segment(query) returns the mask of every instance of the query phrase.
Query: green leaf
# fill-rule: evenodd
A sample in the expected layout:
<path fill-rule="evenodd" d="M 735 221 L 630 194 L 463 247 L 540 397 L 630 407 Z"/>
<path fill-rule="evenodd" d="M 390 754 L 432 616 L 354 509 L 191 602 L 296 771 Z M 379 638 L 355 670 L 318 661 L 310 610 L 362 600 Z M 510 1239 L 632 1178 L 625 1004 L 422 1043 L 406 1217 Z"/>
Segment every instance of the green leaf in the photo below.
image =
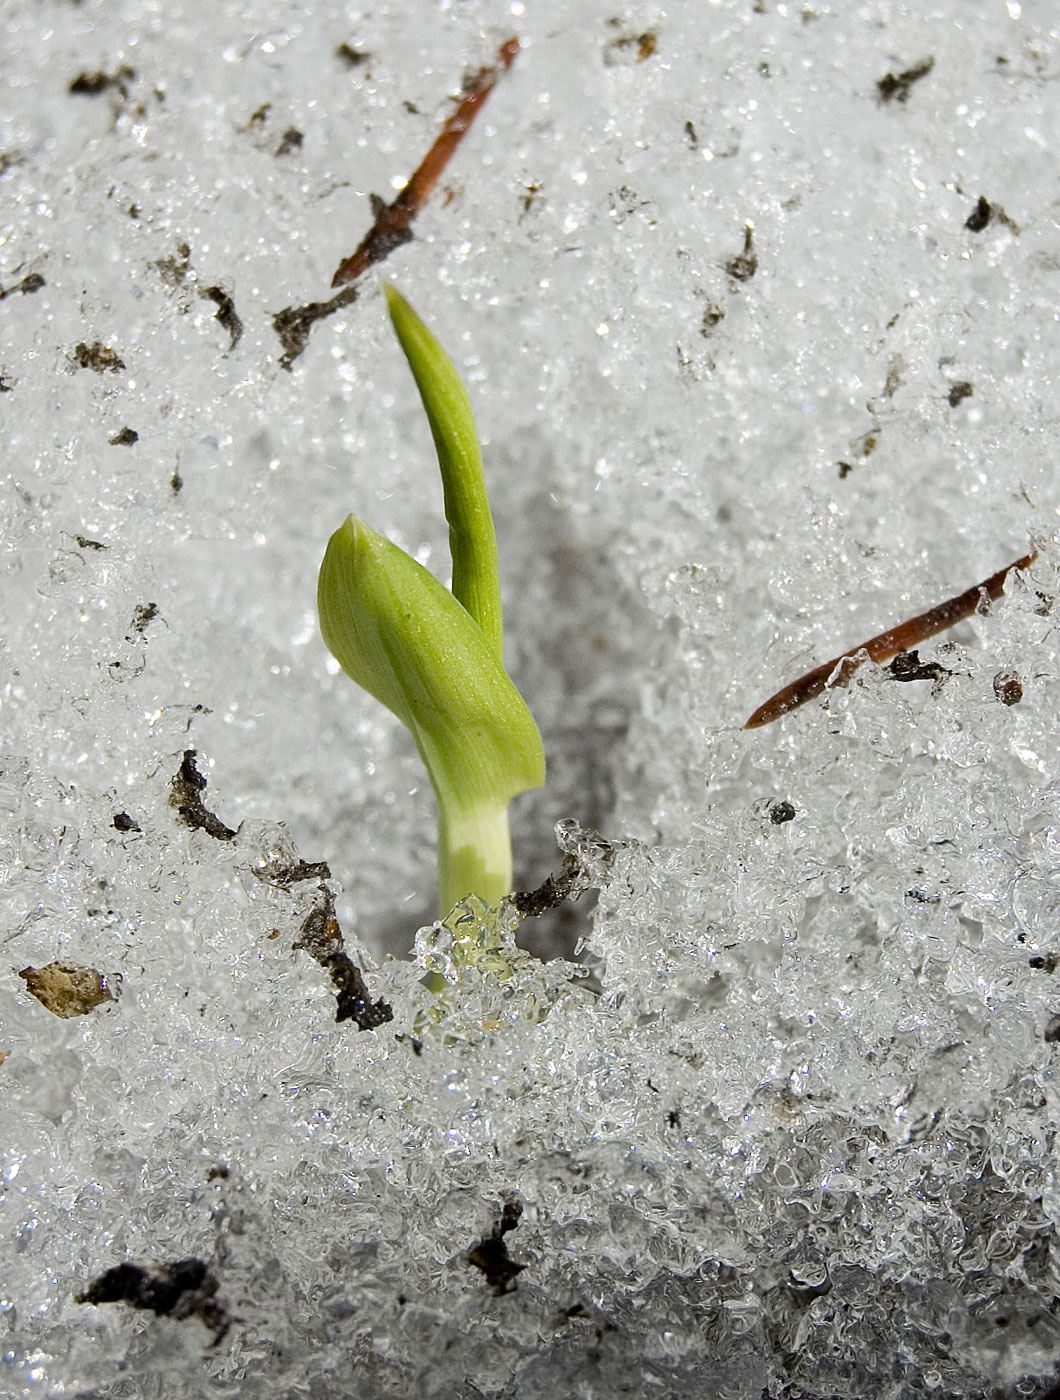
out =
<path fill-rule="evenodd" d="M 468 394 L 448 354 L 421 319 L 391 284 L 384 286 L 391 319 L 415 379 L 434 438 L 443 484 L 445 512 L 450 529 L 450 545 L 453 565 L 452 593 L 479 625 L 498 660 L 503 661 L 503 628 L 496 539 L 488 500 L 478 436 Z"/>
<path fill-rule="evenodd" d="M 318 608 L 324 642 L 349 676 L 393 712 L 411 732 L 427 768 L 439 803 L 439 853 L 442 913 L 471 893 L 495 905 L 511 891 L 511 861 L 506 809 L 512 797 L 544 782 L 544 753 L 534 720 L 476 621 L 438 580 L 397 546 L 351 515 L 329 540 L 318 580 Z"/>

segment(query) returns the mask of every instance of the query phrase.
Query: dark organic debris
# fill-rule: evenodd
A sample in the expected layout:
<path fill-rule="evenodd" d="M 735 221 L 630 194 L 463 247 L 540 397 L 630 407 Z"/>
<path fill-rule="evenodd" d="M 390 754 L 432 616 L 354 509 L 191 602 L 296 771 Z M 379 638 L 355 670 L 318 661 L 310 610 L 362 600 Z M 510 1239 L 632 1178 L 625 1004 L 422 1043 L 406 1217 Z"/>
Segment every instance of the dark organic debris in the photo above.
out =
<path fill-rule="evenodd" d="M 495 1294 L 499 1296 L 513 1292 L 517 1286 L 517 1276 L 526 1266 L 511 1259 L 504 1238 L 505 1234 L 517 1228 L 522 1214 L 522 1204 L 515 1199 L 504 1204 L 500 1220 L 494 1226 L 490 1234 L 474 1245 L 467 1255 L 467 1263 L 482 1272 Z"/>
<path fill-rule="evenodd" d="M 744 242 L 742 251 L 724 263 L 724 270 L 736 281 L 748 281 L 756 274 L 758 262 L 753 245 L 753 227 L 749 223 L 745 228 Z"/>
<path fill-rule="evenodd" d="M 122 428 L 113 436 L 108 441 L 110 445 L 131 446 L 135 444 L 138 440 L 139 434 L 128 426 Z"/>
<path fill-rule="evenodd" d="M 92 96 L 100 95 L 112 88 L 116 89 L 123 99 L 128 95 L 128 85 L 136 76 L 135 71 L 130 67 L 123 65 L 112 74 L 107 74 L 101 70 L 83 72 L 70 82 L 68 92 L 73 95 Z"/>
<path fill-rule="evenodd" d="M 98 373 L 110 372 L 116 373 L 125 369 L 125 364 L 115 350 L 97 341 L 90 345 L 80 341 L 76 346 L 72 358 L 77 367 L 90 369 Z"/>
<path fill-rule="evenodd" d="M 213 301 L 218 307 L 214 317 L 230 335 L 230 351 L 235 349 L 243 334 L 243 324 L 236 312 L 234 302 L 230 294 L 219 285 L 214 285 L 199 289 L 200 297 Z"/>
<path fill-rule="evenodd" d="M 46 285 L 44 277 L 36 272 L 25 276 L 18 282 L 6 288 L 0 288 L 0 301 L 17 293 L 24 295 L 35 293 Z"/>
<path fill-rule="evenodd" d="M 576 899 L 594 887 L 594 876 L 577 851 L 568 851 L 564 856 L 559 874 L 552 874 L 535 890 L 527 892 L 516 891 L 508 899 L 516 911 L 526 917 L 539 917 L 570 899 Z M 605 866 L 613 858 L 614 848 L 598 838 L 594 854 Z"/>
<path fill-rule="evenodd" d="M 658 44 L 658 33 L 652 29 L 636 33 L 625 32 L 609 40 L 604 46 L 603 55 L 605 65 L 610 66 L 644 62 L 656 52 Z"/>
<path fill-rule="evenodd" d="M 79 548 L 101 551 L 105 550 L 107 547 L 104 543 L 80 534 L 75 534 L 74 538 Z"/>
<path fill-rule="evenodd" d="M 1046 1025 L 1043 1038 L 1048 1043 L 1053 1043 L 1060 1042 L 1060 1015 L 1054 1013 L 1049 1019 Z"/>
<path fill-rule="evenodd" d="M 924 78 L 932 71 L 935 61 L 933 57 L 928 57 L 897 74 L 889 71 L 877 84 L 878 99 L 884 103 L 895 101 L 903 104 L 907 102 L 913 84 Z"/>
<path fill-rule="evenodd" d="M 856 671 L 866 660 L 881 664 L 971 615 L 1002 595 L 1006 578 L 1011 571 L 1028 569 L 1038 555 L 1033 552 L 1015 561 L 964 592 L 880 634 L 815 668 L 783 688 L 757 709 L 745 723 L 744 728 L 756 728 L 772 722 L 829 689 L 847 685 Z M 900 679 L 921 678 L 895 676 Z"/>
<path fill-rule="evenodd" d="M 273 317 L 273 327 L 280 339 L 284 352 L 280 360 L 281 365 L 288 369 L 304 350 L 313 326 L 319 321 L 352 304 L 356 299 L 358 292 L 357 286 L 349 286 L 327 301 L 310 302 L 301 306 L 285 308 Z"/>
<path fill-rule="evenodd" d="M 137 636 L 143 635 L 149 623 L 159 616 L 159 610 L 156 603 L 137 604 L 131 622 L 131 632 Z M 126 640 L 133 640 L 130 635 Z"/>
<path fill-rule="evenodd" d="M 362 973 L 345 951 L 341 928 L 335 916 L 334 897 L 325 886 L 321 885 L 320 898 L 302 925 L 299 939 L 294 946 L 307 952 L 329 975 L 337 993 L 336 1023 L 352 1018 L 360 1030 L 370 1030 L 393 1019 L 393 1009 L 383 1000 L 372 1001 Z"/>
<path fill-rule="evenodd" d="M 126 1262 L 108 1269 L 74 1298 L 78 1303 L 98 1306 L 106 1303 L 123 1302 L 135 1308 L 180 1320 L 197 1316 L 214 1334 L 214 1342 L 219 1344 L 230 1325 L 230 1318 L 222 1301 L 217 1298 L 219 1282 L 204 1260 L 191 1258 L 146 1266 Z"/>
<path fill-rule="evenodd" d="M 769 817 L 772 824 L 781 825 L 791 821 L 796 815 L 796 810 L 793 804 L 785 800 L 781 800 L 772 804 L 769 809 Z"/>
<path fill-rule="evenodd" d="M 974 394 L 974 386 L 969 381 L 955 381 L 948 391 L 947 400 L 950 407 L 955 408 L 964 400 Z"/>
<path fill-rule="evenodd" d="M 885 669 L 891 678 L 900 682 L 910 682 L 924 680 L 941 681 L 951 673 L 937 662 L 921 663 L 917 650 L 899 652 Z"/>
<path fill-rule="evenodd" d="M 56 961 L 39 968 L 29 967 L 22 969 L 17 975 L 25 982 L 27 991 L 45 1008 L 61 1019 L 66 1019 L 87 1014 L 103 1003 L 117 999 L 108 985 L 108 977 L 95 969 Z"/>
<path fill-rule="evenodd" d="M 125 812 L 120 812 L 115 814 L 112 820 L 113 827 L 118 831 L 124 833 L 140 833 L 142 829 L 135 819 Z"/>
<path fill-rule="evenodd" d="M 177 245 L 177 251 L 175 256 L 156 260 L 153 265 L 157 270 L 165 284 L 174 288 L 181 285 L 186 280 L 190 266 L 190 244 L 184 241 Z"/>
<path fill-rule="evenodd" d="M 331 879 L 330 867 L 326 861 L 307 862 L 301 859 L 287 861 L 279 860 L 264 864 L 256 869 L 255 873 L 266 882 L 280 888 L 288 888 L 297 883 L 312 880 L 318 881 Z"/>
<path fill-rule="evenodd" d="M 335 56 L 347 69 L 355 69 L 368 63 L 371 58 L 371 53 L 355 48 L 344 41 L 336 45 Z"/>
<path fill-rule="evenodd" d="M 972 232 L 982 232 L 991 222 L 993 211 L 990 203 L 984 196 L 980 196 L 972 212 L 965 221 L 965 228 Z"/>
<path fill-rule="evenodd" d="M 207 779 L 198 772 L 195 765 L 197 754 L 195 750 L 184 751 L 180 771 L 171 781 L 170 804 L 175 807 L 182 821 L 191 829 L 201 829 L 217 840 L 232 841 L 237 833 L 228 827 L 214 814 L 205 807 L 202 796 L 207 786 Z"/>
<path fill-rule="evenodd" d="M 1021 678 L 1016 670 L 1003 670 L 996 673 L 993 682 L 993 688 L 996 699 L 1005 706 L 1013 706 L 1021 702 L 1023 697 L 1023 688 Z"/>
<path fill-rule="evenodd" d="M 289 127 L 285 131 L 275 152 L 275 156 L 284 156 L 301 148 L 304 140 L 304 134 L 295 127 Z"/>

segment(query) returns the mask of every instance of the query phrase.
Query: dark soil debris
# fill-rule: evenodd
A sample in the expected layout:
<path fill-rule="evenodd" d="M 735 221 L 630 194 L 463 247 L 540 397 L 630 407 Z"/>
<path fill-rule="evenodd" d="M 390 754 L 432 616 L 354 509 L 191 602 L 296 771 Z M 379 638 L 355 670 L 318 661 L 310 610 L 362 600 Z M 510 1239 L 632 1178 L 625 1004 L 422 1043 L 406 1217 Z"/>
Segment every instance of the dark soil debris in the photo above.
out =
<path fill-rule="evenodd" d="M 92 968 L 56 961 L 39 968 L 26 967 L 17 974 L 25 982 L 27 991 L 45 1008 L 61 1019 L 67 1019 L 87 1014 L 103 1003 L 115 1000 L 105 975 Z"/>
<path fill-rule="evenodd" d="M 288 888 L 297 883 L 310 880 L 320 881 L 331 878 L 330 867 L 326 861 L 307 862 L 301 859 L 287 862 L 278 861 L 264 864 L 254 872 L 265 882 L 281 888 Z"/>
<path fill-rule="evenodd" d="M 98 373 L 118 373 L 126 368 L 125 363 L 114 349 L 96 341 L 91 346 L 82 341 L 76 345 L 72 357 L 76 367 L 90 369 Z"/>
<path fill-rule="evenodd" d="M 121 812 L 114 815 L 112 822 L 114 829 L 123 833 L 140 833 L 142 829 L 135 819 L 125 812 Z"/>
<path fill-rule="evenodd" d="M 631 63 L 642 63 L 655 54 L 658 44 L 658 33 L 653 30 L 645 30 L 637 33 L 625 32 L 608 41 L 603 50 L 604 63 L 608 66 L 616 66 Z M 611 24 L 616 26 L 621 22 L 612 20 Z"/>
<path fill-rule="evenodd" d="M 122 65 L 111 75 L 100 70 L 80 73 L 69 85 L 68 92 L 73 95 L 96 96 L 113 89 L 117 90 L 123 99 L 127 97 L 129 84 L 137 76 L 132 68 Z"/>
<path fill-rule="evenodd" d="M 1017 236 L 1021 230 L 1018 225 L 1001 206 L 990 202 L 984 196 L 980 196 L 972 212 L 965 221 L 964 227 L 971 232 L 976 233 L 984 231 L 992 222 L 996 221 L 1008 227 Z"/>
<path fill-rule="evenodd" d="M 306 951 L 329 975 L 337 993 L 336 1023 L 352 1018 L 360 1030 L 370 1030 L 393 1019 L 392 1007 L 382 1000 L 372 1001 L 362 973 L 345 951 L 341 928 L 335 915 L 334 899 L 330 891 L 322 884 L 319 900 L 303 923 L 295 948 Z"/>
<path fill-rule="evenodd" d="M 889 71 L 884 77 L 877 82 L 878 99 L 885 104 L 894 101 L 903 104 L 907 102 L 913 85 L 925 77 L 932 71 L 935 62 L 934 57 L 929 56 L 897 74 Z"/>
<path fill-rule="evenodd" d="M 150 622 L 156 619 L 159 615 L 159 610 L 156 603 L 137 604 L 130 624 L 132 632 L 138 636 L 142 636 Z"/>
<path fill-rule="evenodd" d="M 190 245 L 186 241 L 178 244 L 176 256 L 157 260 L 154 265 L 166 285 L 174 288 L 183 284 L 187 277 L 190 267 Z"/>
<path fill-rule="evenodd" d="M 295 127 L 289 127 L 284 132 L 280 142 L 274 154 L 279 157 L 285 156 L 301 148 L 304 141 L 304 134 Z"/>
<path fill-rule="evenodd" d="M 336 46 L 334 53 L 336 58 L 347 68 L 352 70 L 366 65 L 371 59 L 372 55 L 368 52 L 358 49 L 346 42 L 342 42 Z"/>
<path fill-rule="evenodd" d="M 36 292 L 46 285 L 44 277 L 36 273 L 25 275 L 19 282 L 5 288 L 0 288 L 0 301 L 18 292 L 23 295 L 32 294 Z"/>
<path fill-rule="evenodd" d="M 983 231 L 990 224 L 993 212 L 990 203 L 984 196 L 980 196 L 974 209 L 965 222 L 965 228 L 976 233 Z"/>
<path fill-rule="evenodd" d="M 500 1220 L 494 1226 L 490 1234 L 474 1245 L 467 1255 L 467 1263 L 482 1272 L 495 1294 L 499 1296 L 513 1292 L 517 1286 L 517 1276 L 526 1266 L 515 1261 L 510 1257 L 504 1235 L 517 1227 L 522 1216 L 522 1204 L 517 1201 L 508 1201 L 503 1206 Z"/>
<path fill-rule="evenodd" d="M 576 899 L 593 887 L 593 879 L 575 853 L 568 852 L 564 857 L 559 873 L 550 875 L 536 890 L 525 892 L 515 891 L 510 897 L 510 902 L 517 912 L 527 917 L 539 917 L 570 899 Z M 609 848 L 598 852 L 607 861 L 613 853 Z"/>
<path fill-rule="evenodd" d="M 99 551 L 105 550 L 107 547 L 104 543 L 80 534 L 75 534 L 74 538 L 79 548 L 88 549 Z"/>
<path fill-rule="evenodd" d="M 1016 670 L 1003 670 L 996 673 L 993 682 L 993 688 L 996 699 L 1005 706 L 1013 706 L 1020 703 L 1023 697 L 1023 688 L 1021 678 Z"/>
<path fill-rule="evenodd" d="M 885 668 L 891 678 L 900 682 L 909 682 L 925 680 L 940 681 L 950 674 L 946 669 L 936 662 L 921 663 L 917 650 L 899 652 Z"/>
<path fill-rule="evenodd" d="M 243 335 L 243 324 L 235 309 L 234 301 L 229 293 L 218 284 L 201 289 L 199 294 L 202 298 L 213 301 L 217 307 L 215 318 L 230 337 L 230 352 L 235 349 Z"/>
<path fill-rule="evenodd" d="M 132 446 L 138 441 L 139 435 L 136 431 L 126 425 L 118 431 L 115 435 L 108 439 L 109 445 Z"/>
<path fill-rule="evenodd" d="M 311 302 L 301 306 L 285 308 L 273 316 L 273 326 L 280 340 L 284 352 L 280 360 L 281 366 L 288 370 L 305 349 L 313 326 L 319 321 L 352 304 L 357 299 L 357 287 L 348 285 L 327 301 Z"/>
<path fill-rule="evenodd" d="M 771 823 L 775 825 L 781 825 L 792 821 L 796 815 L 796 810 L 793 804 L 785 800 L 774 802 L 769 809 L 769 818 Z"/>
<path fill-rule="evenodd" d="M 741 252 L 728 260 L 724 265 L 725 270 L 734 280 L 742 282 L 747 281 L 754 277 L 758 267 L 758 260 L 754 250 L 753 227 L 749 224 L 745 226 L 744 244 Z"/>
<path fill-rule="evenodd" d="M 179 772 L 171 781 L 170 803 L 176 809 L 181 820 L 191 829 L 201 829 L 216 840 L 232 841 L 237 833 L 228 827 L 213 813 L 205 807 L 202 796 L 207 786 L 207 779 L 198 772 L 195 765 L 197 754 L 195 750 L 186 750 L 184 754 Z"/>
<path fill-rule="evenodd" d="M 97 1306 L 107 1303 L 125 1302 L 134 1308 L 181 1320 L 196 1316 L 213 1332 L 215 1344 L 220 1342 L 231 1324 L 227 1309 L 218 1297 L 219 1282 L 204 1260 L 190 1258 L 146 1267 L 126 1262 L 105 1271 L 74 1299 L 79 1303 Z"/>
<path fill-rule="evenodd" d="M 974 392 L 973 385 L 967 381 L 957 381 L 952 384 L 947 395 L 947 400 L 950 407 L 955 408 L 967 398 L 972 396 Z"/>

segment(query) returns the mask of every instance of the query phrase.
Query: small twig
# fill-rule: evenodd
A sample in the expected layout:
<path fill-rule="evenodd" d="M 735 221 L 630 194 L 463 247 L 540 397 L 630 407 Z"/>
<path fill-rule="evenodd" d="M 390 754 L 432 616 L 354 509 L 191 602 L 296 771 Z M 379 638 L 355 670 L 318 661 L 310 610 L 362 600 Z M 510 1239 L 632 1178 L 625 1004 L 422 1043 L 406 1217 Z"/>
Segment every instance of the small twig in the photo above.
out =
<path fill-rule="evenodd" d="M 986 601 L 993 601 L 1002 595 L 1006 578 L 1011 570 L 1025 570 L 1035 561 L 1037 552 L 1024 556 L 958 595 L 872 638 L 868 641 L 815 668 L 780 690 L 756 710 L 745 723 L 745 729 L 761 727 L 779 718 L 830 688 L 847 685 L 854 673 L 865 660 L 883 663 L 973 614 Z"/>
<path fill-rule="evenodd" d="M 357 287 L 350 285 L 372 266 L 384 260 L 393 250 L 412 239 L 411 223 L 427 201 L 448 162 L 484 104 L 500 75 L 510 67 L 520 46 L 515 35 L 499 47 L 496 64 L 479 69 L 455 112 L 444 122 L 442 130 L 405 187 L 389 205 L 377 196 L 372 196 L 374 222 L 354 253 L 344 260 L 334 274 L 332 286 L 339 289 L 331 299 L 285 308 L 275 315 L 272 322 L 283 346 L 281 365 L 287 370 L 303 351 L 314 323 L 352 304 L 357 295 Z"/>
<path fill-rule="evenodd" d="M 519 49 L 519 39 L 514 35 L 499 48 L 496 64 L 482 67 L 472 81 L 455 112 L 445 121 L 439 135 L 407 184 L 388 206 L 377 198 L 373 201 L 375 221 L 355 252 L 341 262 L 332 279 L 332 288 L 338 288 L 356 279 L 372 265 L 384 259 L 396 247 L 410 239 L 409 225 L 425 205 L 449 161 L 486 101 L 501 74 L 510 67 Z"/>

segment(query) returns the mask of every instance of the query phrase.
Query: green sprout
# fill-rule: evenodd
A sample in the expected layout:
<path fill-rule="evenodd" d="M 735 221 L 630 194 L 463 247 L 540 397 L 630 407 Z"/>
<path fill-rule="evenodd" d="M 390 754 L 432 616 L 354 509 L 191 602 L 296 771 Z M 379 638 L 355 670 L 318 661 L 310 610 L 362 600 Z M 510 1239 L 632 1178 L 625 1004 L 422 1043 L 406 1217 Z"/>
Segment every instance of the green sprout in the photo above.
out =
<path fill-rule="evenodd" d="M 399 293 L 390 285 L 385 288 L 392 323 L 414 376 L 432 431 L 441 471 L 453 566 L 451 591 L 402 550 L 351 514 L 329 540 L 318 578 L 318 608 L 323 641 L 348 676 L 392 711 L 410 731 L 428 772 L 437 799 L 440 913 L 443 918 L 458 902 L 474 895 L 495 908 L 512 890 L 512 859 L 507 807 L 513 797 L 544 783 L 544 754 L 535 721 L 504 668 L 502 613 L 495 532 L 487 498 L 479 441 L 467 392 L 445 350 Z"/>

